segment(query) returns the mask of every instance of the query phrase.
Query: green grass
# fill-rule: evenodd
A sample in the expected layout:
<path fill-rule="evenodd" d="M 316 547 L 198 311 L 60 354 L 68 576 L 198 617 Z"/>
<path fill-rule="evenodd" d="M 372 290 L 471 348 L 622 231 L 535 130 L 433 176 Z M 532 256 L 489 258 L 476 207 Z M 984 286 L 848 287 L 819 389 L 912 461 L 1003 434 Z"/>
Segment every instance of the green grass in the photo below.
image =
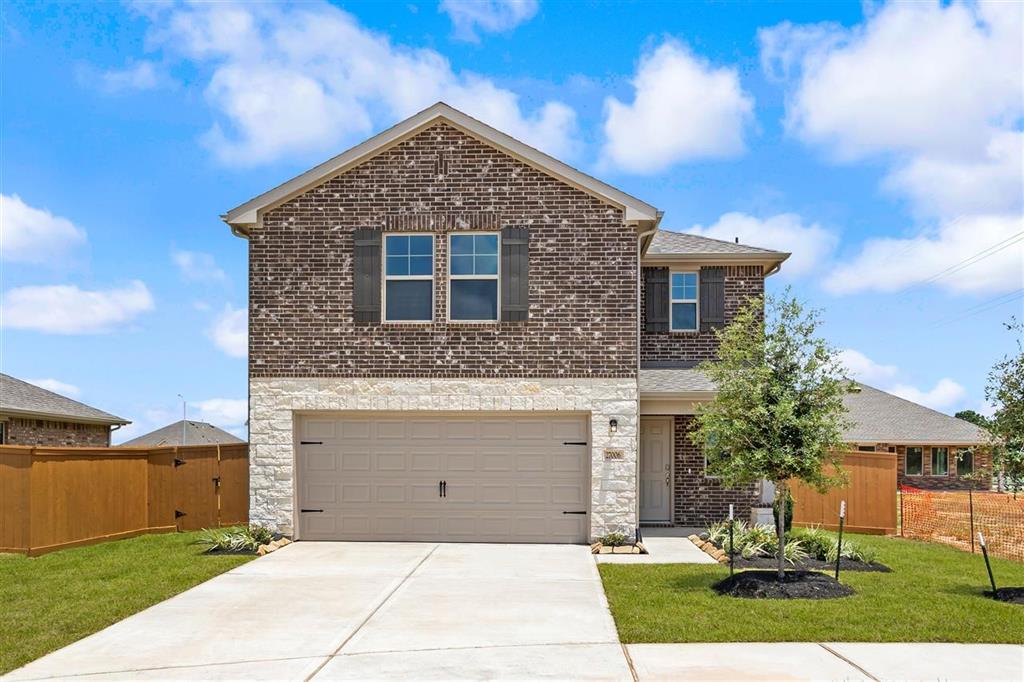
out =
<path fill-rule="evenodd" d="M 880 562 L 894 569 L 891 573 L 842 572 L 840 580 L 856 589 L 856 596 L 829 600 L 757 600 L 718 596 L 710 587 L 729 574 L 726 565 L 646 565 L 600 564 L 599 569 L 622 642 L 865 641 L 1024 643 L 1024 606 L 1002 603 L 981 596 L 989 584 L 982 557 L 940 545 L 901 539 L 856 535 L 857 542 L 877 548 Z M 1024 564 L 993 558 L 993 568 L 998 586 L 1024 586 Z"/>
<path fill-rule="evenodd" d="M 245 562 L 253 557 L 233 555 L 203 556 L 199 547 L 190 544 L 198 533 L 152 535 L 59 551 L 33 558 L 10 554 L 0 554 L 0 674 L 5 673 Z"/>

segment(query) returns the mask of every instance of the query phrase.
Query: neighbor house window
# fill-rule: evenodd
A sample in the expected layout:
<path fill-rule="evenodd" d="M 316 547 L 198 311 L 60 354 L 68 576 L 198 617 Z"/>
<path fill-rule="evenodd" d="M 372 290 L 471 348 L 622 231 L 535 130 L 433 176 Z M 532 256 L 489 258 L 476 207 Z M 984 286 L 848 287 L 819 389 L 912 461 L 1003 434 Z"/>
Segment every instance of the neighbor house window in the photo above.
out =
<path fill-rule="evenodd" d="M 496 321 L 498 317 L 499 263 L 499 236 L 493 233 L 451 234 L 450 239 L 449 278 L 449 319 L 455 321 Z"/>
<path fill-rule="evenodd" d="M 957 460 L 956 469 L 957 476 L 966 476 L 974 472 L 973 453 L 970 449 L 959 449 L 956 456 Z"/>
<path fill-rule="evenodd" d="M 385 235 L 384 246 L 385 273 L 384 284 L 384 320 L 389 321 L 431 321 L 433 317 L 433 283 L 434 241 L 432 235 L 402 235 L 391 234 Z"/>
<path fill-rule="evenodd" d="M 948 448 L 944 447 L 933 447 L 931 450 L 931 474 L 937 476 L 946 476 L 948 473 Z"/>
<path fill-rule="evenodd" d="M 6 444 L 7 440 L 7 424 L 4 422 L 0 422 L 0 445 Z"/>
<path fill-rule="evenodd" d="M 857 449 L 862 452 L 874 452 L 875 450 L 875 446 L 871 445 L 859 445 Z"/>
<path fill-rule="evenodd" d="M 922 474 L 923 448 L 919 447 L 907 447 L 905 458 L 905 468 L 906 474 L 915 476 Z"/>
<path fill-rule="evenodd" d="M 694 331 L 698 329 L 698 275 L 694 272 L 672 272 L 671 277 L 671 331 Z"/>

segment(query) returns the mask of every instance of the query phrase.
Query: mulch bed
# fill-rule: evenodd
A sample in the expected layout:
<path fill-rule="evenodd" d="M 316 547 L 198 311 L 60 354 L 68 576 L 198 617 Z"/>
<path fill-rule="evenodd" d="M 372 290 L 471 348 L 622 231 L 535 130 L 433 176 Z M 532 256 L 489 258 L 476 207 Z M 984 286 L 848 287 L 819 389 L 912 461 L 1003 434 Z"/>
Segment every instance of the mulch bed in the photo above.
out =
<path fill-rule="evenodd" d="M 996 594 L 995 598 L 1000 601 L 1022 605 L 1024 605 L 1024 587 L 1008 587 L 1004 588 L 998 588 Z M 992 598 L 992 591 L 986 591 L 985 596 Z"/>
<path fill-rule="evenodd" d="M 827 599 L 845 597 L 854 594 L 854 589 L 839 582 L 829 575 L 811 571 L 786 571 L 784 580 L 780 581 L 776 571 L 767 571 L 755 570 L 739 572 L 714 585 L 715 591 L 722 595 L 744 598 L 767 599 Z"/>
<path fill-rule="evenodd" d="M 865 563 L 860 561 L 843 558 L 840 562 L 840 571 L 877 572 L 892 572 L 891 568 L 879 563 Z M 739 569 L 757 568 L 774 569 L 777 565 L 777 559 L 773 557 L 761 557 L 746 559 L 736 556 L 734 560 L 734 568 Z M 792 564 L 787 564 L 787 569 L 824 571 L 834 573 L 836 563 L 809 558 Z"/>

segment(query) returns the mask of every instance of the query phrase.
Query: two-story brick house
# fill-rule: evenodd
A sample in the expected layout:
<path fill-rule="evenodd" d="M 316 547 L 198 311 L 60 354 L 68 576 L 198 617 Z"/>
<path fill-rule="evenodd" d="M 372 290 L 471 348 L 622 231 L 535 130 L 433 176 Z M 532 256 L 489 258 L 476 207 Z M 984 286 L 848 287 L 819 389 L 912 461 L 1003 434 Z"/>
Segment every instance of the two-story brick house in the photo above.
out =
<path fill-rule="evenodd" d="M 748 297 L 763 293 L 764 278 L 776 271 L 789 254 L 659 230 L 661 213 L 652 206 L 591 177 L 443 104 L 438 104 L 226 214 L 224 220 L 249 242 L 251 519 L 306 539 L 448 540 L 518 542 L 583 542 L 613 531 L 632 536 L 640 522 L 694 524 L 719 517 L 730 501 L 749 506 L 755 491 L 728 491 L 704 475 L 704 458 L 688 439 L 696 403 L 714 394 L 693 366 L 716 353 L 714 329 L 725 325 Z"/>

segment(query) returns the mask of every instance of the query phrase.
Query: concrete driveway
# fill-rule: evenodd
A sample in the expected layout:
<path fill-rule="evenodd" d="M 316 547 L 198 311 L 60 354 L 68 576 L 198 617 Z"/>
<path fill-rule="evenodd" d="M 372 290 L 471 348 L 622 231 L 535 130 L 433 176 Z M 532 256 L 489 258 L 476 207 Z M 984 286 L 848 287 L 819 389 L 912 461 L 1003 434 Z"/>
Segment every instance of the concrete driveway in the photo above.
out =
<path fill-rule="evenodd" d="M 449 679 L 453 678 L 552 679 L 632 679 L 588 546 L 388 543 L 297 543 L 233 570 L 13 672 L 9 679 L 32 679 L 100 674 L 105 679 Z"/>

